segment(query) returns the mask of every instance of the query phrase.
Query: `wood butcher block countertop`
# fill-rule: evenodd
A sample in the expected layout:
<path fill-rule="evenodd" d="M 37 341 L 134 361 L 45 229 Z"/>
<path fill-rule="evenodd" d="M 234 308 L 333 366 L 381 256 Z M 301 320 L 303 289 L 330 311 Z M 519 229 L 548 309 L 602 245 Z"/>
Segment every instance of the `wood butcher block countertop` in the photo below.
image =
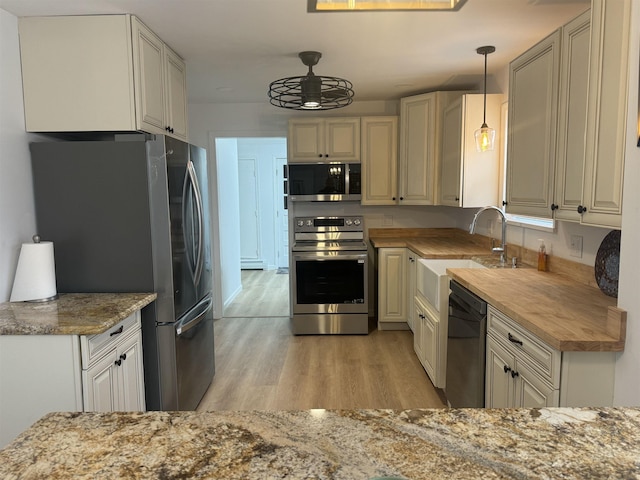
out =
<path fill-rule="evenodd" d="M 540 272 L 533 268 L 489 268 L 485 269 L 447 269 L 450 276 L 554 348 L 560 351 L 623 351 L 626 333 L 626 312 L 616 307 L 617 300 L 604 294 L 597 287 L 576 281 L 571 275 L 548 272 Z M 459 229 L 442 228 L 438 229 L 369 229 L 369 240 L 375 248 L 407 247 L 423 258 L 473 258 L 485 264 L 480 257 L 490 255 L 490 239 L 479 235 L 471 235 Z M 509 245 L 507 251 L 513 251 Z"/>

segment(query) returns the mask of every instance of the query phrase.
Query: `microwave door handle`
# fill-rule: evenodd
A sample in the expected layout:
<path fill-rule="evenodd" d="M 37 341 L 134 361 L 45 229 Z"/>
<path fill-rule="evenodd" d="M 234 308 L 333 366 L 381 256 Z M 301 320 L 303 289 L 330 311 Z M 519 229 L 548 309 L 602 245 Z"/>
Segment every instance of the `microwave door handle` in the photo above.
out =
<path fill-rule="evenodd" d="M 190 176 L 194 191 L 193 193 L 197 211 L 198 231 L 197 257 L 194 276 L 195 283 L 198 284 L 200 280 L 203 268 L 204 258 L 204 236 L 203 227 L 204 223 L 203 214 L 203 209 L 201 192 L 198 181 L 197 176 L 193 162 L 189 159 L 188 166 L 189 177 Z"/>

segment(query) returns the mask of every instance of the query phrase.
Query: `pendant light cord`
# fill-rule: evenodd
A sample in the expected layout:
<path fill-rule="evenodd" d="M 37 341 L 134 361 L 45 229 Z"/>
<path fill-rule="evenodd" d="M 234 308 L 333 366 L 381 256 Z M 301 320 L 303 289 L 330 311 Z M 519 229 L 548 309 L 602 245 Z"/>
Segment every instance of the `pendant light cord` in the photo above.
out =
<path fill-rule="evenodd" d="M 486 110 L 487 82 L 487 52 L 485 52 L 484 55 L 484 93 L 483 114 L 483 126 L 486 126 Z"/>

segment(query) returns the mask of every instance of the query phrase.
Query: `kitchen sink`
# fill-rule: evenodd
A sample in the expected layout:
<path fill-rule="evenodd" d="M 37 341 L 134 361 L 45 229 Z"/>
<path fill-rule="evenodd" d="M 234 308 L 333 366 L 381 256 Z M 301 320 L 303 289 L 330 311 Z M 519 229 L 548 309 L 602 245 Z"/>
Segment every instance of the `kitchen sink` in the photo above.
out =
<path fill-rule="evenodd" d="M 416 287 L 418 292 L 423 295 L 428 302 L 439 312 L 441 308 L 447 310 L 449 291 L 449 278 L 446 272 L 447 268 L 488 268 L 483 265 L 471 259 L 419 259 L 417 269 Z"/>

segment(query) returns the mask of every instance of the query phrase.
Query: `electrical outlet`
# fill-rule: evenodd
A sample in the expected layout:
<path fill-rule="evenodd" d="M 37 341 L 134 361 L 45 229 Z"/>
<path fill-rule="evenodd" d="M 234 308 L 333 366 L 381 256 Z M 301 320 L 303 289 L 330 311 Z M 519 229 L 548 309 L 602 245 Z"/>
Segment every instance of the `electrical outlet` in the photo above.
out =
<path fill-rule="evenodd" d="M 578 258 L 582 258 L 583 242 L 583 237 L 578 235 L 571 235 L 570 240 L 570 255 Z"/>

